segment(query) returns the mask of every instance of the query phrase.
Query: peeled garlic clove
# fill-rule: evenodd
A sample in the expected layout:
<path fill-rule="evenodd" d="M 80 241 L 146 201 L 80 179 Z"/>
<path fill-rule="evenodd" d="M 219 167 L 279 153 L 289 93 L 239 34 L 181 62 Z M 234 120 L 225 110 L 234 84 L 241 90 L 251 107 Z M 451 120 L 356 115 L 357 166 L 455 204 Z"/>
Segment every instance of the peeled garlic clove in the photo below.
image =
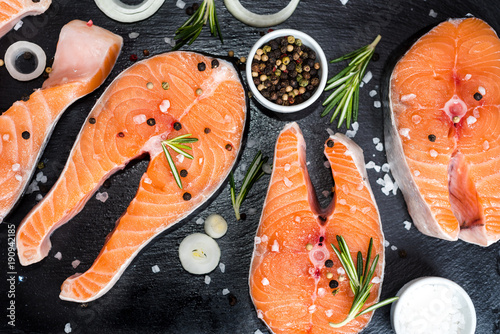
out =
<path fill-rule="evenodd" d="M 226 220 L 221 216 L 217 214 L 211 214 L 206 218 L 204 226 L 205 232 L 211 237 L 216 239 L 222 237 L 227 232 L 228 226 Z"/>
<path fill-rule="evenodd" d="M 219 247 L 216 241 L 207 235 L 200 233 L 195 233 L 184 238 L 179 247 L 179 258 L 184 269 L 190 273 L 195 274 L 206 274 L 214 270 L 217 266 L 220 260 L 221 252 Z"/>

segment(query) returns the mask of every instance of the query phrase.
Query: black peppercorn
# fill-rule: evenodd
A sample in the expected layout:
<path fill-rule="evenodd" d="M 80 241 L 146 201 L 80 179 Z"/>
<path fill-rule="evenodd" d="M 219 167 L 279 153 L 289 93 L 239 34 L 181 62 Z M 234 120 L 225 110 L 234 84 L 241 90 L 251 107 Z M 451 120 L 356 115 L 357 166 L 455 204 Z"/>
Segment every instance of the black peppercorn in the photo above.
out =
<path fill-rule="evenodd" d="M 270 45 L 272 50 L 276 50 L 278 47 L 279 46 L 276 40 L 274 40 L 270 42 L 269 45 Z"/>
<path fill-rule="evenodd" d="M 286 54 L 287 52 L 287 47 L 286 46 L 282 46 L 280 50 L 281 52 L 281 54 Z"/>
<path fill-rule="evenodd" d="M 180 171 L 180 176 L 183 177 L 187 177 L 188 173 L 187 170 L 183 169 Z"/>
<path fill-rule="evenodd" d="M 270 99 L 274 101 L 277 100 L 278 97 L 276 92 L 275 92 L 271 94 Z"/>
<path fill-rule="evenodd" d="M 329 282 L 329 286 L 331 289 L 335 289 L 338 288 L 339 284 L 338 281 L 334 280 L 332 280 Z"/>
<path fill-rule="evenodd" d="M 225 149 L 229 151 L 232 151 L 232 147 L 233 148 L 231 144 L 226 144 Z"/>
<path fill-rule="evenodd" d="M 332 140 L 328 140 L 327 142 L 327 146 L 330 148 L 334 147 L 334 141 Z"/>
<path fill-rule="evenodd" d="M 119 132 L 117 135 L 118 137 L 123 138 L 124 137 L 124 133 L 123 132 Z"/>
<path fill-rule="evenodd" d="M 192 197 L 190 193 L 186 192 L 183 194 L 183 198 L 185 201 L 189 201 Z"/>
<path fill-rule="evenodd" d="M 294 71 L 296 67 L 296 64 L 292 62 L 291 62 L 287 65 L 286 69 L 290 72 L 290 71 Z"/>
<path fill-rule="evenodd" d="M 436 141 L 436 136 L 432 134 L 431 133 L 428 137 L 429 141 L 434 142 Z"/>
<path fill-rule="evenodd" d="M 377 61 L 379 60 L 380 56 L 378 53 L 374 53 L 372 57 L 372 61 L 376 62 Z"/>
<path fill-rule="evenodd" d="M 206 67 L 205 63 L 203 62 L 198 63 L 198 67 L 197 65 L 199 71 L 205 71 Z"/>
<path fill-rule="evenodd" d="M 481 94 L 478 92 L 477 91 L 474 95 L 474 99 L 478 101 L 479 101 L 483 98 L 482 94 Z"/>
<path fill-rule="evenodd" d="M 316 86 L 318 86 L 320 81 L 319 82 L 319 78 L 315 77 L 316 78 L 312 78 L 311 81 L 311 85 Z"/>
<path fill-rule="evenodd" d="M 175 122 L 173 126 L 173 128 L 177 131 L 181 130 L 182 128 L 182 127 L 181 123 L 177 122 Z"/>
<path fill-rule="evenodd" d="M 24 131 L 23 133 L 22 131 L 22 137 L 23 139 L 28 140 L 30 137 L 30 133 L 28 131 Z"/>
<path fill-rule="evenodd" d="M 308 72 L 303 72 L 302 75 L 304 79 L 309 80 L 311 78 L 311 74 Z"/>
<path fill-rule="evenodd" d="M 309 91 L 310 91 L 314 90 L 314 86 L 310 84 L 305 88 Z"/>
<path fill-rule="evenodd" d="M 290 85 L 294 88 L 298 88 L 298 82 L 296 80 L 292 80 L 290 83 Z"/>
<path fill-rule="evenodd" d="M 155 119 L 154 118 L 150 118 L 147 120 L 147 124 L 150 126 L 154 126 L 156 123 Z"/>
<path fill-rule="evenodd" d="M 228 301 L 230 306 L 232 306 L 236 305 L 237 301 L 237 299 L 233 294 L 229 294 L 228 297 Z"/>
<path fill-rule="evenodd" d="M 29 101 L 30 97 L 29 95 L 24 95 L 21 97 L 22 101 L 26 101 L 25 102 Z"/>
<path fill-rule="evenodd" d="M 217 59 L 213 59 L 211 63 L 211 67 L 212 69 L 215 68 L 219 67 L 219 61 Z"/>
<path fill-rule="evenodd" d="M 205 134 L 209 134 L 211 131 L 211 129 L 209 128 L 205 128 L 204 131 Z"/>
<path fill-rule="evenodd" d="M 193 7 L 190 6 L 186 8 L 186 14 L 190 16 L 194 14 L 194 12 Z"/>
<path fill-rule="evenodd" d="M 94 118 L 90 118 L 89 121 L 90 124 L 95 124 L 96 123 L 96 119 Z"/>
<path fill-rule="evenodd" d="M 317 59 L 316 58 L 316 53 L 312 50 L 311 49 L 308 53 L 308 58 L 309 58 L 313 60 Z"/>
<path fill-rule="evenodd" d="M 330 260 L 326 260 L 325 262 L 325 266 L 328 268 L 332 268 L 334 263 L 333 262 L 333 261 L 329 259 Z"/>

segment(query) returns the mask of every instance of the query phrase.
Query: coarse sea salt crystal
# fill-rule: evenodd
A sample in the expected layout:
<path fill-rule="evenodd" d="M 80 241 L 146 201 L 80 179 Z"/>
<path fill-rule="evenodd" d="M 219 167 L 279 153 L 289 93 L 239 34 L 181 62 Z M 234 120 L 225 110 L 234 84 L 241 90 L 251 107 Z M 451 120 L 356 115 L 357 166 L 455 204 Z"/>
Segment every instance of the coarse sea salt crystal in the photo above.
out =
<path fill-rule="evenodd" d="M 221 262 L 220 264 L 219 262 L 219 268 L 222 273 L 225 273 L 225 264 Z"/>
<path fill-rule="evenodd" d="M 430 16 L 434 18 L 436 18 L 438 15 L 437 11 L 436 13 L 432 8 L 429 13 L 429 17 Z"/>
<path fill-rule="evenodd" d="M 353 124 L 352 122 L 352 127 L 354 131 L 358 131 L 359 129 L 359 124 L 358 122 L 354 122 Z"/>
<path fill-rule="evenodd" d="M 8 134 L 4 134 L 2 137 L 2 138 L 4 141 L 8 141 L 10 137 L 10 135 Z"/>
<path fill-rule="evenodd" d="M 16 172 L 17 171 L 20 169 L 20 164 L 18 163 L 16 163 L 12 165 L 12 171 Z"/>
<path fill-rule="evenodd" d="M 400 99 L 401 102 L 405 102 L 410 101 L 416 98 L 416 94 L 410 93 L 412 94 L 406 94 L 401 96 Z"/>
<path fill-rule="evenodd" d="M 249 210 L 248 208 L 248 214 L 251 215 L 255 214 L 257 211 L 258 210 L 254 208 L 250 208 Z"/>
<path fill-rule="evenodd" d="M 334 313 L 333 310 L 329 310 L 331 309 L 325 311 L 325 315 L 328 317 L 331 317 L 333 314 Z"/>
<path fill-rule="evenodd" d="M 357 132 L 358 131 L 351 130 L 347 130 L 346 132 L 346 136 L 350 138 L 356 137 L 355 136 Z"/>
<path fill-rule="evenodd" d="M 37 194 L 35 199 L 38 201 L 42 200 L 43 198 L 43 196 L 41 194 Z"/>
<path fill-rule="evenodd" d="M 483 149 L 486 150 L 490 149 L 489 148 L 489 142 L 488 141 L 484 141 L 483 145 Z"/>
<path fill-rule="evenodd" d="M 402 128 L 399 130 L 399 134 L 402 136 L 406 137 L 406 138 L 410 139 L 410 134 L 409 136 L 410 129 L 408 128 Z"/>
<path fill-rule="evenodd" d="M 344 199 L 340 199 L 339 202 L 339 204 L 344 205 L 346 205 L 347 201 Z"/>
<path fill-rule="evenodd" d="M 80 264 L 81 262 L 78 260 L 74 260 L 73 262 L 72 260 L 72 264 L 71 262 L 73 268 L 77 268 Z"/>
<path fill-rule="evenodd" d="M 40 182 L 43 176 L 43 172 L 38 172 L 36 176 L 36 181 Z"/>
<path fill-rule="evenodd" d="M 470 75 L 472 74 L 466 74 L 464 78 L 464 80 L 468 81 L 472 76 Z"/>
<path fill-rule="evenodd" d="M 64 328 L 64 332 L 67 333 L 71 333 L 72 330 L 71 325 L 70 323 L 66 323 Z"/>
<path fill-rule="evenodd" d="M 478 107 L 477 107 L 473 109 L 473 115 L 475 118 L 479 118 L 480 114 Z"/>
<path fill-rule="evenodd" d="M 330 195 L 330 191 L 326 190 L 322 191 L 322 194 L 325 198 L 329 196 Z"/>
<path fill-rule="evenodd" d="M 365 208 L 361 208 L 363 209 L 361 210 L 363 214 L 369 213 L 368 212 L 372 209 L 369 207 L 363 207 Z"/>
<path fill-rule="evenodd" d="M 408 221 L 405 221 L 403 222 L 405 229 L 410 230 L 411 228 L 412 223 Z"/>
<path fill-rule="evenodd" d="M 146 115 L 142 114 L 139 115 L 137 115 L 133 117 L 133 119 L 134 123 L 139 125 L 140 124 L 146 123 L 147 119 Z"/>
<path fill-rule="evenodd" d="M 362 80 L 365 84 L 368 84 L 370 80 L 371 80 L 373 76 L 371 71 L 368 71 L 365 75 Z"/>
<path fill-rule="evenodd" d="M 222 295 L 226 295 L 230 293 L 230 290 L 226 288 L 225 287 L 222 291 Z"/>
<path fill-rule="evenodd" d="M 291 182 L 287 177 L 284 177 L 284 183 L 287 187 L 291 187 L 293 184 L 292 180 Z"/>
<path fill-rule="evenodd" d="M 175 47 L 175 41 L 174 39 L 169 37 L 165 37 L 164 40 L 166 43 L 173 47 L 174 45 Z"/>
<path fill-rule="evenodd" d="M 145 178 L 144 181 L 144 183 L 148 184 L 152 184 L 152 180 L 149 178 Z"/>
<path fill-rule="evenodd" d="M 412 121 L 416 124 L 419 124 L 422 119 L 421 116 L 417 115 L 413 115 L 412 117 Z"/>
<path fill-rule="evenodd" d="M 196 224 L 200 225 L 204 224 L 204 219 L 200 217 L 200 219 L 199 217 L 196 221 Z"/>
<path fill-rule="evenodd" d="M 47 176 L 44 175 L 44 177 L 43 175 L 40 181 L 41 183 L 45 184 L 46 183 L 48 179 L 47 180 Z"/>
<path fill-rule="evenodd" d="M 383 243 L 385 248 L 386 247 L 387 247 L 391 244 L 386 240 L 385 239 Z"/>
<path fill-rule="evenodd" d="M 349 211 L 351 212 L 349 213 L 355 214 L 355 213 L 357 209 L 357 208 L 354 204 L 353 206 L 351 206 Z"/>
<path fill-rule="evenodd" d="M 21 182 L 22 180 L 22 176 L 18 174 L 16 174 L 15 177 L 17 181 Z"/>
<path fill-rule="evenodd" d="M 256 140 L 252 138 L 248 140 L 247 143 L 247 147 L 252 148 L 256 146 L 257 144 Z"/>
<path fill-rule="evenodd" d="M 262 332 L 258 329 L 253 333 L 256 334 L 263 334 L 263 332 Z"/>
<path fill-rule="evenodd" d="M 374 137 L 373 140 L 373 144 L 375 144 L 375 145 L 379 143 L 380 141 L 381 140 L 377 137 Z"/>
<path fill-rule="evenodd" d="M 199 158 L 199 164 L 202 164 L 203 162 L 203 158 Z"/>
<path fill-rule="evenodd" d="M 20 29 L 23 25 L 23 21 L 18 21 L 20 22 L 17 22 L 13 29 L 16 31 Z"/>
<path fill-rule="evenodd" d="M 176 5 L 178 8 L 183 9 L 185 9 L 183 8 L 187 5 L 186 4 L 185 2 L 181 0 L 177 0 Z"/>
<path fill-rule="evenodd" d="M 361 190 L 363 189 L 364 185 L 363 183 L 359 183 L 356 187 L 356 189 L 360 191 Z"/>
<path fill-rule="evenodd" d="M 412 173 L 416 176 L 419 176 L 420 174 L 421 173 L 417 170 L 416 170 Z"/>
<path fill-rule="evenodd" d="M 134 39 L 138 37 L 140 34 L 136 32 L 130 32 L 128 35 L 128 36 L 130 39 Z"/>
<path fill-rule="evenodd" d="M 433 149 L 432 148 L 429 152 L 430 156 L 434 158 L 436 158 L 438 156 L 438 152 Z"/>
<path fill-rule="evenodd" d="M 310 313 L 314 313 L 316 311 L 317 307 L 316 305 L 312 305 L 308 308 L 309 312 Z"/>
<path fill-rule="evenodd" d="M 388 163 L 384 163 L 382 166 L 382 171 L 387 173 L 388 172 L 390 171 L 390 167 Z"/>
<path fill-rule="evenodd" d="M 348 1 L 349 0 L 340 0 L 340 1 L 342 5 L 346 5 Z"/>
<path fill-rule="evenodd" d="M 103 202 L 101 203 L 105 203 L 109 197 L 108 193 L 106 192 L 99 192 L 96 194 L 96 198 L 97 200 Z"/>
<path fill-rule="evenodd" d="M 381 279 L 378 277 L 373 277 L 373 280 L 372 278 L 371 283 L 376 284 L 377 284 L 381 283 Z"/>
<path fill-rule="evenodd" d="M 290 164 L 285 164 L 284 169 L 285 171 L 289 171 L 291 167 Z"/>
<path fill-rule="evenodd" d="M 158 265 L 155 265 L 151 267 L 153 273 L 157 273 L 160 272 L 160 269 Z"/>
<path fill-rule="evenodd" d="M 179 163 L 182 163 L 184 160 L 184 155 L 180 154 L 179 153 L 176 157 Z"/>
<path fill-rule="evenodd" d="M 159 108 L 162 113 L 166 113 L 170 107 L 170 105 L 171 105 L 169 100 L 163 100 L 161 104 L 160 103 Z"/>
<path fill-rule="evenodd" d="M 261 282 L 264 286 L 270 285 L 268 284 L 270 283 L 269 280 L 267 278 L 263 278 Z"/>
<path fill-rule="evenodd" d="M 486 91 L 484 87 L 480 86 L 478 88 L 478 92 L 482 95 L 484 96 L 486 93 Z"/>
<path fill-rule="evenodd" d="M 210 284 L 211 280 L 211 277 L 207 275 L 206 275 L 204 279 L 205 284 L 208 284 L 206 285 Z"/>
<path fill-rule="evenodd" d="M 272 246 L 272 249 L 270 249 L 274 252 L 279 252 L 279 244 L 277 240 L 275 240 Z"/>
<path fill-rule="evenodd" d="M 257 315 L 259 319 L 262 319 L 263 317 L 263 311 L 261 310 L 257 310 Z"/>
<path fill-rule="evenodd" d="M 391 250 L 396 251 L 397 249 L 398 248 L 394 245 L 392 245 L 391 248 Z"/>
<path fill-rule="evenodd" d="M 318 291 L 318 295 L 319 297 L 323 297 L 326 293 L 326 290 L 323 288 L 319 288 Z"/>
<path fill-rule="evenodd" d="M 57 258 L 55 259 L 61 260 L 62 258 L 62 253 L 61 252 L 57 252 L 54 256 L 54 258 Z"/>
<path fill-rule="evenodd" d="M 263 236 L 262 234 L 261 240 L 262 238 L 262 242 L 266 242 L 270 239 L 269 238 L 268 236 L 264 234 Z"/>
<path fill-rule="evenodd" d="M 380 108 L 381 106 L 381 102 L 379 101 L 374 101 L 374 107 L 376 108 Z"/>
<path fill-rule="evenodd" d="M 477 120 L 474 116 L 469 116 L 467 119 L 467 124 L 469 125 L 474 123 L 478 121 Z"/>
<path fill-rule="evenodd" d="M 346 273 L 344 269 L 342 267 L 338 267 L 340 268 L 337 268 L 337 273 L 340 275 L 342 275 Z"/>
<path fill-rule="evenodd" d="M 257 245 L 261 243 L 262 241 L 260 237 L 256 236 L 254 239 L 254 243 Z"/>
<path fill-rule="evenodd" d="M 380 141 L 376 146 L 375 149 L 378 151 L 383 151 L 383 145 Z"/>
<path fill-rule="evenodd" d="M 372 90 L 369 92 L 369 96 L 372 97 L 376 96 L 377 95 L 377 91 L 376 90 Z"/>
<path fill-rule="evenodd" d="M 295 220 L 296 222 L 300 223 L 301 221 L 301 217 L 297 216 L 296 215 Z"/>
<path fill-rule="evenodd" d="M 271 174 L 272 172 L 272 168 L 270 164 L 268 163 L 266 163 L 262 165 L 262 171 L 267 174 Z"/>

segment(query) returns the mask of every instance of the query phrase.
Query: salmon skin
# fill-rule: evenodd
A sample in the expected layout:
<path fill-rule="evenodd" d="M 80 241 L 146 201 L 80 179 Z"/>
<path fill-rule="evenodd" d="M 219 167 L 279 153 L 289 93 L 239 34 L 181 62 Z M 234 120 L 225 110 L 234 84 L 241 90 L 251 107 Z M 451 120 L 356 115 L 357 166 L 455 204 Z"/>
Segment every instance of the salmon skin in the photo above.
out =
<path fill-rule="evenodd" d="M 336 235 L 344 236 L 353 257 L 361 250 L 365 261 L 370 238 L 374 239 L 373 250 L 380 258 L 374 274 L 379 280 L 375 282 L 365 307 L 377 302 L 380 294 L 384 268 L 384 239 L 378 209 L 367 178 L 362 149 L 343 134 L 332 134 L 325 144 L 325 154 L 331 166 L 335 185 L 334 200 L 325 210 L 320 207 L 308 174 L 305 155 L 306 145 L 297 123 L 289 123 L 280 133 L 276 145 L 271 179 L 255 241 L 249 280 L 250 293 L 258 315 L 274 333 L 300 334 L 304 333 L 357 333 L 367 326 L 371 318 L 371 313 L 360 316 L 339 329 L 329 327 L 329 322 L 339 323 L 345 319 L 351 307 L 354 298 L 346 275 L 331 246 L 332 242 L 337 247 Z M 331 279 L 339 283 L 335 295 L 330 285 Z M 325 264 L 330 259 L 333 264 Z M 334 274 L 330 279 L 328 273 Z"/>
<path fill-rule="evenodd" d="M 385 119 L 385 137 L 388 159 L 394 176 L 402 191 L 415 226 L 424 234 L 451 241 L 459 239 L 486 247 L 500 239 L 500 138 L 499 115 L 500 87 L 497 80 L 500 75 L 500 42 L 494 30 L 482 20 L 475 18 L 451 19 L 440 24 L 418 40 L 395 66 L 390 79 L 389 104 Z"/>
<path fill-rule="evenodd" d="M 0 38 L 6 34 L 23 18 L 27 16 L 37 15 L 41 14 L 47 10 L 51 4 L 52 0 L 42 0 L 38 1 L 28 0 L 0 0 Z"/>
<path fill-rule="evenodd" d="M 41 89 L 35 91 L 27 101 L 18 101 L 0 116 L 0 190 L 0 222 L 7 216 L 21 196 L 35 170 L 36 164 L 57 122 L 66 109 L 75 101 L 93 91 L 101 85 L 110 73 L 120 52 L 123 38 L 95 25 L 90 28 L 85 22 L 76 20 L 68 23 L 62 28 L 54 59 L 53 70 L 43 85 Z"/>
<path fill-rule="evenodd" d="M 77 214 L 105 180 L 132 160 L 149 153 L 150 163 L 140 182 L 137 193 L 109 236 L 92 266 L 85 273 L 72 276 L 62 284 L 60 299 L 85 303 L 100 297 L 111 288 L 133 259 L 154 237 L 183 219 L 200 206 L 218 189 L 229 174 L 240 151 L 247 110 L 245 93 L 237 72 L 230 62 L 190 52 L 174 52 L 159 55 L 137 63 L 120 74 L 105 91 L 89 115 L 75 143 L 61 176 L 48 194 L 21 223 L 17 233 L 18 256 L 22 265 L 27 265 L 43 260 L 51 248 L 49 237 L 54 230 Z M 183 190 L 177 186 L 162 148 L 161 141 L 188 134 L 200 140 L 191 144 L 193 160 L 184 158 L 168 148 L 182 177 Z"/>

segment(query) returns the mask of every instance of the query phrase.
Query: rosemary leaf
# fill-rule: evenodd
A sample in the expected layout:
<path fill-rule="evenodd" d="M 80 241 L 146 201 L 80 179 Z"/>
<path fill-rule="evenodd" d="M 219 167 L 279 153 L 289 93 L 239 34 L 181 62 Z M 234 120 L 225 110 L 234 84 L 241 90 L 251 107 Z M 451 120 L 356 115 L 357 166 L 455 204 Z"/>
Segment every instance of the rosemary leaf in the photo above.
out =
<path fill-rule="evenodd" d="M 162 141 L 161 144 L 172 174 L 179 188 L 183 190 L 182 182 L 176 166 L 174 161 L 167 147 L 191 160 L 195 158 L 192 155 L 182 150 L 187 149 L 192 150 L 192 148 L 188 146 L 182 144 L 189 143 L 193 143 L 199 140 L 196 138 L 188 138 L 192 134 L 186 134 L 174 138 Z"/>
<path fill-rule="evenodd" d="M 379 34 L 372 43 L 331 61 L 331 63 L 336 63 L 345 60 L 349 60 L 348 66 L 341 71 L 335 76 L 328 80 L 325 92 L 338 87 L 323 103 L 325 110 L 321 113 L 321 117 L 328 115 L 333 109 L 334 111 L 330 119 L 330 124 L 339 116 L 337 127 L 341 127 L 345 120 L 347 128 L 351 128 L 352 120 L 357 121 L 359 106 L 359 85 L 362 81 L 368 65 L 374 53 L 375 48 L 382 37 Z"/>

